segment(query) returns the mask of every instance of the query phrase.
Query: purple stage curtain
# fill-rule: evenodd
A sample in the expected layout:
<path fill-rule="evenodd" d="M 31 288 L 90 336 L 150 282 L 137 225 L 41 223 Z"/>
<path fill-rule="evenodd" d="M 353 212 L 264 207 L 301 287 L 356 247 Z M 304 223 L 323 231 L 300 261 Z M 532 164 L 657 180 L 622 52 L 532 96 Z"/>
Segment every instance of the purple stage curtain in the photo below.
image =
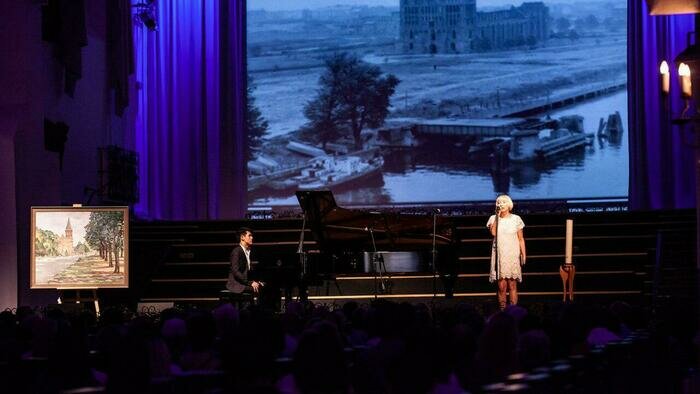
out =
<path fill-rule="evenodd" d="M 630 170 L 629 204 L 631 209 L 666 209 L 695 207 L 694 149 L 688 142 L 690 132 L 671 125 L 671 117 L 679 115 L 683 107 L 680 97 L 676 66 L 673 59 L 687 47 L 686 34 L 694 29 L 694 16 L 649 16 L 645 1 L 628 1 L 628 40 L 629 122 Z M 667 60 L 671 69 L 671 93 L 665 101 L 660 95 L 659 68 L 662 60 Z"/>
<path fill-rule="evenodd" d="M 157 1 L 157 31 L 150 31 L 144 26 L 135 25 L 134 30 L 138 109 L 136 114 L 133 146 L 139 154 L 139 183 L 140 201 L 133 207 L 139 217 L 170 220 L 232 218 L 243 216 L 245 204 L 234 192 L 243 193 L 245 180 L 231 175 L 242 158 L 223 157 L 232 154 L 234 139 L 227 133 L 244 134 L 240 127 L 224 123 L 230 108 L 221 97 L 221 91 L 243 89 L 239 86 L 223 86 L 222 70 L 235 67 L 221 61 L 231 49 L 220 45 L 230 34 L 222 29 L 221 21 L 230 17 L 220 9 L 229 9 L 227 1 L 189 0 Z M 238 23 L 226 23 L 224 29 L 244 30 L 245 26 Z M 222 193 L 222 186 L 227 189 L 227 193 Z"/>
<path fill-rule="evenodd" d="M 247 80 L 246 57 L 246 0 L 221 0 L 221 24 L 222 28 L 221 51 L 221 95 L 222 107 L 228 110 L 222 112 L 222 136 L 221 153 L 222 167 L 228 170 L 221 173 L 221 187 L 220 191 L 222 195 L 221 214 L 222 218 L 242 218 L 247 210 L 247 170 L 246 153 L 248 148 L 247 143 L 247 133 L 245 120 L 246 112 L 246 94 Z"/>

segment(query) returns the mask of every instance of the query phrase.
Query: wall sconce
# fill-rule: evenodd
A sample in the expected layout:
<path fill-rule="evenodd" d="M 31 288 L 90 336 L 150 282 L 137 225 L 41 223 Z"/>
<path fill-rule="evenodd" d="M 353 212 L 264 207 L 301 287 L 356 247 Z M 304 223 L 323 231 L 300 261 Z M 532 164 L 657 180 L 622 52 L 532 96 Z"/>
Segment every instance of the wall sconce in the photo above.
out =
<path fill-rule="evenodd" d="M 685 102 L 685 107 L 680 117 L 685 118 L 690 107 L 690 101 L 693 97 L 693 84 L 692 79 L 696 78 L 696 83 L 700 72 L 700 46 L 697 44 L 691 44 L 674 59 L 674 60 L 678 67 L 679 82 L 681 90 L 681 96 Z"/>
<path fill-rule="evenodd" d="M 685 106 L 680 117 L 685 118 L 690 105 L 689 103 L 693 95 L 691 73 L 691 69 L 688 64 L 679 59 L 680 55 L 676 60 L 678 64 L 678 72 L 681 97 L 685 101 Z M 659 69 L 660 85 L 660 91 L 665 102 L 670 92 L 670 69 L 667 62 L 665 60 L 661 62 Z"/>
<path fill-rule="evenodd" d="M 694 112 L 688 113 L 691 107 L 690 103 L 693 98 L 693 84 L 696 91 L 700 85 L 700 45 L 696 44 L 689 44 L 688 47 L 677 56 L 674 61 L 678 67 L 678 78 L 680 90 L 680 95 L 684 102 L 684 107 L 679 116 L 675 117 L 671 120 L 672 124 L 680 126 L 683 132 L 691 131 L 700 137 L 700 106 L 698 106 L 699 101 L 696 97 L 696 107 Z M 665 111 L 669 111 L 669 103 L 668 99 L 670 87 L 666 88 L 667 79 L 670 86 L 670 75 L 666 78 L 666 72 L 670 71 L 667 63 L 664 60 L 659 67 L 662 99 L 665 104 Z M 696 148 L 700 148 L 700 141 L 686 141 L 684 137 L 684 143 Z M 686 125 L 693 125 L 691 128 L 683 127 Z M 700 96 L 700 90 L 694 93 Z M 693 140 L 697 139 L 693 136 Z"/>

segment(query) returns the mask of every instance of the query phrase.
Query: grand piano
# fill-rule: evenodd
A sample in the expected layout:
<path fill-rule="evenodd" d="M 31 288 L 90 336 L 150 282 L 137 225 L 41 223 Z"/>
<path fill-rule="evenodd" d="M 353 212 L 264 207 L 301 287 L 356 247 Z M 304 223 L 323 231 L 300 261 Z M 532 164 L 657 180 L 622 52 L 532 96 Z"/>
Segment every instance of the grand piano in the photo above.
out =
<path fill-rule="evenodd" d="M 440 215 L 435 211 L 431 214 L 410 215 L 374 210 L 349 209 L 338 206 L 331 191 L 297 191 L 296 195 L 303 213 L 303 229 L 309 229 L 317 246 L 312 250 L 306 250 L 304 241 L 305 231 L 300 231 L 299 246 L 296 254 L 292 256 L 288 251 L 256 256 L 261 260 L 250 273 L 252 278 L 266 283 L 261 294 L 262 302 L 274 307 L 280 302 L 280 290 L 284 290 L 285 299 L 291 300 L 292 288 L 297 287 L 302 300 L 308 296 L 308 286 L 332 283 L 338 275 L 355 274 L 368 274 L 380 279 L 375 285 L 376 292 L 391 293 L 391 284 L 388 278 L 392 273 L 409 272 L 435 273 L 442 282 L 446 296 L 451 296 L 456 274 L 456 245 L 454 220 Z M 411 252 L 419 263 L 406 270 L 384 260 L 406 252 Z"/>
<path fill-rule="evenodd" d="M 407 215 L 381 211 L 349 209 L 338 206 L 331 191 L 297 191 L 296 195 L 304 215 L 305 226 L 309 229 L 318 246 L 318 256 L 301 269 L 309 280 L 319 276 L 332 277 L 338 274 L 366 272 L 367 264 L 360 263 L 369 254 L 375 259 L 382 259 L 382 253 L 373 252 L 416 252 L 421 260 L 418 271 L 437 273 L 443 282 L 447 296 L 451 295 L 454 281 L 456 277 L 456 245 L 454 221 L 450 217 L 440 216 L 438 211 L 428 214 Z M 381 260 L 379 264 L 371 264 L 370 269 L 375 271 L 385 269 Z M 433 267 L 433 249 L 435 254 Z"/>

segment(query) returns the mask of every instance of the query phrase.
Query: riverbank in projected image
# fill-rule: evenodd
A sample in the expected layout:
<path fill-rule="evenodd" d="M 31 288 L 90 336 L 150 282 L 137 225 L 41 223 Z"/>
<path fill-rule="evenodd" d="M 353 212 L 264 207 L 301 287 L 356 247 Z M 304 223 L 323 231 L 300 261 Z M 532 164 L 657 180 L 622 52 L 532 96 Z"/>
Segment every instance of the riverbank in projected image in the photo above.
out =
<path fill-rule="evenodd" d="M 588 198 L 592 196 L 626 197 L 628 189 L 628 134 L 629 130 L 625 129 L 621 139 L 617 142 L 595 137 L 591 145 L 575 149 L 550 160 L 513 164 L 510 172 L 499 175 L 493 174 L 489 161 L 475 162 L 457 148 L 436 156 L 433 150 L 427 149 L 410 152 L 396 152 L 385 155 L 383 174 L 351 190 L 339 190 L 334 193 L 339 204 L 364 204 L 368 201 L 381 205 L 410 203 L 418 201 L 442 203 L 491 200 L 499 193 L 495 190 L 499 185 L 515 199 L 557 199 Z M 621 91 L 614 94 L 551 112 L 552 119 L 568 115 L 585 113 L 584 128 L 586 132 L 595 133 L 601 117 L 607 119 L 611 108 L 619 108 L 622 119 L 627 120 L 627 91 Z M 276 196 L 272 193 L 250 201 L 251 205 L 293 206 L 298 203 L 292 193 Z"/>

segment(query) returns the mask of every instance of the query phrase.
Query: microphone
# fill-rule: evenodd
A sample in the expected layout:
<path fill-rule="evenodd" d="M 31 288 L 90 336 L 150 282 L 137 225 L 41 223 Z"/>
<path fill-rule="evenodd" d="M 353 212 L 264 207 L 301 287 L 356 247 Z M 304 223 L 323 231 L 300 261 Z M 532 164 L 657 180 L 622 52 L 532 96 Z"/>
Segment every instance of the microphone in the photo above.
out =
<path fill-rule="evenodd" d="M 440 214 L 442 212 L 440 208 L 434 208 L 433 211 L 433 213 Z"/>

